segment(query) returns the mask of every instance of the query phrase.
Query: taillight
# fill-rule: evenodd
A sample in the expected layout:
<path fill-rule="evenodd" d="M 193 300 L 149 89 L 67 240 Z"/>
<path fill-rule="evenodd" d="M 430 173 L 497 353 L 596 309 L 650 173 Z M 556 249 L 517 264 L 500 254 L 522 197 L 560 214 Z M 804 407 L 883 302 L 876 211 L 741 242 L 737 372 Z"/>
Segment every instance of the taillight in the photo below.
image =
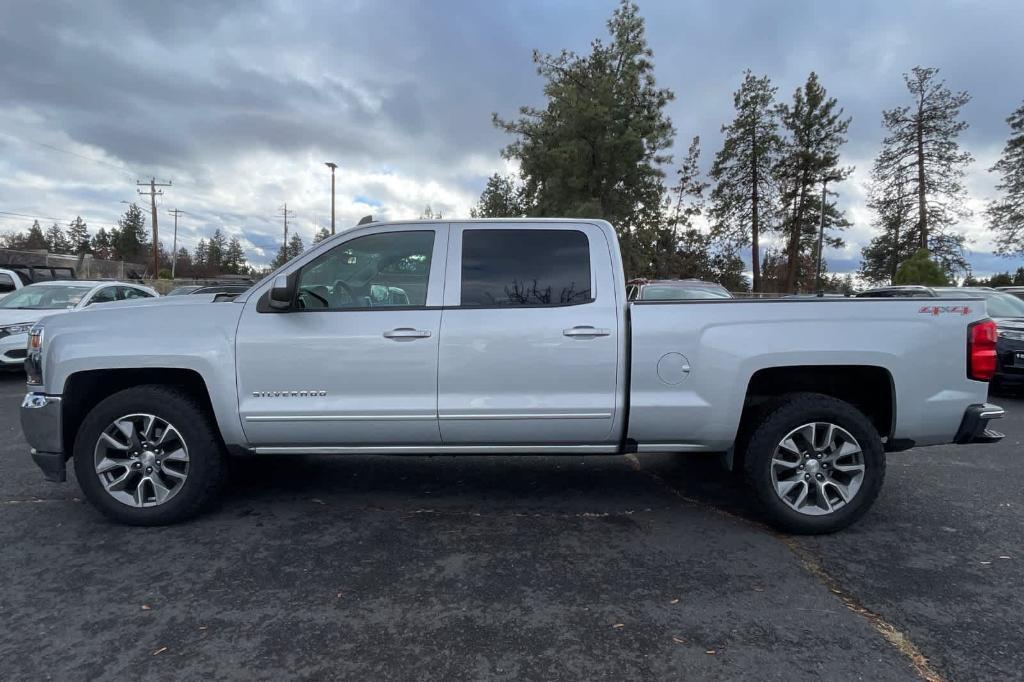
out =
<path fill-rule="evenodd" d="M 971 324 L 968 328 L 967 359 L 967 372 L 968 378 L 979 381 L 990 381 L 994 375 L 997 367 L 997 354 L 996 350 L 997 338 L 997 328 L 995 322 L 989 319 Z"/>

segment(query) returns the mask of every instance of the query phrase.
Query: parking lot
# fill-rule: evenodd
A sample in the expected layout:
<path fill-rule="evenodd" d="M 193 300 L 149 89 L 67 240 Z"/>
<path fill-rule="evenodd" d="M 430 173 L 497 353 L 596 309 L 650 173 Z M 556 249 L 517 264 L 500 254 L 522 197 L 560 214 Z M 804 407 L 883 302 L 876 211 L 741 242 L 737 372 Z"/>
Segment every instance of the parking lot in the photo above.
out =
<path fill-rule="evenodd" d="M 931 675 L 953 680 L 1019 677 L 1024 666 L 1024 566 L 1024 466 L 1019 449 L 1024 433 L 1024 401 L 999 396 L 1009 413 L 1000 426 L 1008 438 L 992 446 L 940 447 L 891 455 L 885 489 L 874 509 L 859 525 L 832 537 L 782 537 L 763 527 L 747 506 L 744 489 L 710 459 L 688 456 L 590 457 L 284 457 L 236 462 L 227 498 L 217 510 L 185 525 L 150 529 L 121 527 L 107 522 L 81 500 L 75 483 L 47 484 L 29 458 L 16 415 L 23 378 L 4 374 L 0 379 L 0 670 L 2 679 L 347 677 L 361 679 L 622 679 L 719 677 L 773 679 L 917 679 Z"/>

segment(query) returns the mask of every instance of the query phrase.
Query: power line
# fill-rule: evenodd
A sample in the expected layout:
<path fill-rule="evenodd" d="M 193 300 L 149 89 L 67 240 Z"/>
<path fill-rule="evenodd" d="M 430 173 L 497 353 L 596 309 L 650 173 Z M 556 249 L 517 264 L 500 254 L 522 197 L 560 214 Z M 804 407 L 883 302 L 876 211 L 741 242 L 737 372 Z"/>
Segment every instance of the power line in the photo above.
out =
<path fill-rule="evenodd" d="M 129 175 L 136 175 L 131 170 L 122 166 L 99 159 L 61 148 L 45 143 L 25 138 L 19 138 L 5 133 L 5 136 L 18 142 L 30 144 L 68 155 L 116 169 Z"/>
<path fill-rule="evenodd" d="M 0 211 L 0 215 L 4 215 L 21 218 L 30 219 L 35 219 L 52 220 L 60 222 L 71 222 L 68 219 L 34 215 L 4 211 Z"/>

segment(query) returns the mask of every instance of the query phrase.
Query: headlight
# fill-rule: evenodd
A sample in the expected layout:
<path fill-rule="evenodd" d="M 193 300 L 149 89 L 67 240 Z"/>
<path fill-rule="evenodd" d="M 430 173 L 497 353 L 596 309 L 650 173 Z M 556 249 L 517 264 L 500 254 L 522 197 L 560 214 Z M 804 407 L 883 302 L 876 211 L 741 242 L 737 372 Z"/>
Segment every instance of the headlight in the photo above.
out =
<path fill-rule="evenodd" d="M 27 345 L 27 353 L 24 365 L 27 378 L 27 384 L 34 385 L 43 385 L 42 364 L 42 351 L 44 336 L 44 329 L 41 325 L 37 324 L 30 327 Z"/>
<path fill-rule="evenodd" d="M 14 335 L 19 334 L 28 333 L 31 329 L 33 325 L 32 323 L 20 323 L 1 327 L 0 328 L 0 336 Z"/>
<path fill-rule="evenodd" d="M 999 330 L 997 335 L 1001 338 L 1013 340 L 1024 340 L 1024 330 Z"/>

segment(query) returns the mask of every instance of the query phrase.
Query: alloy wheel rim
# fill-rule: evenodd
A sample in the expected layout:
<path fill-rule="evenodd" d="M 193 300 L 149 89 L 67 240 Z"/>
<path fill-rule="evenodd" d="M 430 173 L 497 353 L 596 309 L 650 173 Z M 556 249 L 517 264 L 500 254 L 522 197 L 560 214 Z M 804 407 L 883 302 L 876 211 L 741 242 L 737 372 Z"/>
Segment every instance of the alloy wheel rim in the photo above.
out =
<path fill-rule="evenodd" d="M 774 489 L 779 498 L 792 509 L 802 514 L 819 516 L 833 513 L 850 503 L 860 490 L 865 474 L 865 463 L 863 450 L 856 439 L 844 428 L 829 422 L 810 422 L 797 427 L 784 436 L 776 447 L 771 460 L 771 478 Z"/>
<path fill-rule="evenodd" d="M 188 476 L 190 463 L 187 445 L 177 428 L 165 419 L 152 414 L 138 413 L 123 416 L 113 421 L 101 432 L 94 449 L 94 469 L 105 491 L 116 500 L 131 507 L 152 507 L 164 504 L 180 492 Z"/>

